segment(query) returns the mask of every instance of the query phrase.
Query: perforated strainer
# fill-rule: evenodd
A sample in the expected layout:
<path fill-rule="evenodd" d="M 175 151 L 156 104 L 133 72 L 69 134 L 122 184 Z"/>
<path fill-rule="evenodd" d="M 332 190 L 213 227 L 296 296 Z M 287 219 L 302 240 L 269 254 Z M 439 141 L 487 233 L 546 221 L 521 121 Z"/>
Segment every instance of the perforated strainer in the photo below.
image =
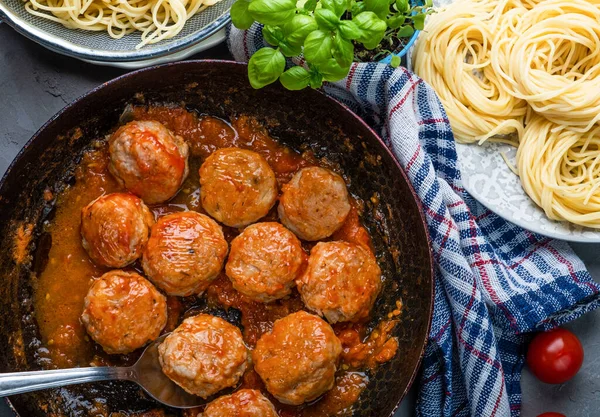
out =
<path fill-rule="evenodd" d="M 223 27 L 230 21 L 229 10 L 235 0 L 222 0 L 218 3 L 194 15 L 191 19 L 187 21 L 183 29 L 176 37 L 146 46 L 138 50 L 134 49 L 140 41 L 140 33 L 136 32 L 126 35 L 120 39 L 114 39 L 104 32 L 92 32 L 75 29 L 68 29 L 58 23 L 35 16 L 28 13 L 22 0 L 0 0 L 0 17 L 12 26 L 20 33 L 47 48 L 59 53 L 85 60 L 108 62 L 128 62 L 146 60 L 163 56 L 182 50 L 200 42 L 213 34 Z"/>

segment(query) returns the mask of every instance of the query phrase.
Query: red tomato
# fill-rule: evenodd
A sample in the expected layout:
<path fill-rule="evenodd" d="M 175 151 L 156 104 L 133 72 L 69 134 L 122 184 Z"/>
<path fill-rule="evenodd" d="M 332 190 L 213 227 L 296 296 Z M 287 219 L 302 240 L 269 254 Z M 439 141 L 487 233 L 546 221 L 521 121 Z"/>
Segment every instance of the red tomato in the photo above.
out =
<path fill-rule="evenodd" d="M 546 412 L 536 416 L 539 417 L 567 417 L 563 414 L 554 412 Z"/>
<path fill-rule="evenodd" d="M 527 354 L 527 364 L 534 375 L 543 382 L 553 384 L 558 384 L 563 383 L 571 379 L 579 370 L 582 364 L 584 356 L 584 352 L 581 344 L 578 338 L 571 332 L 565 329 L 557 328 L 557 329 L 542 333 L 537 334 L 530 343 Z"/>

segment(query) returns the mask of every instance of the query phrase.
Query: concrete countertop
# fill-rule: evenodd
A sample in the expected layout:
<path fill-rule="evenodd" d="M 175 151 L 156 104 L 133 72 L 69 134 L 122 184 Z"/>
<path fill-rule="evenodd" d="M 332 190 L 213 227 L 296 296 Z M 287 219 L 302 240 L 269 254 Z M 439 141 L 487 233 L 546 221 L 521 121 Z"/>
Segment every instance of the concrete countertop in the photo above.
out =
<path fill-rule="evenodd" d="M 123 74 L 124 70 L 91 65 L 47 51 L 16 33 L 7 24 L 0 24 L 0 176 L 4 173 L 10 163 L 27 140 L 52 116 L 70 102 L 103 82 Z M 600 309 L 588 314 L 567 326 L 582 339 L 586 355 L 582 370 L 573 380 L 566 384 L 555 386 L 540 383 L 525 369 L 522 380 L 523 398 L 522 417 L 534 417 L 545 411 L 561 412 L 568 417 L 595 417 L 600 415 L 600 348 L 600 329 Z M 596 280 L 600 282 L 600 244 L 573 244 L 574 249 L 581 257 Z M 192 57 L 230 59 L 228 54 L 222 46 Z M 397 416 L 411 416 L 414 402 L 414 389 L 403 404 Z M 12 416 L 11 411 L 0 402 L 0 416 Z"/>

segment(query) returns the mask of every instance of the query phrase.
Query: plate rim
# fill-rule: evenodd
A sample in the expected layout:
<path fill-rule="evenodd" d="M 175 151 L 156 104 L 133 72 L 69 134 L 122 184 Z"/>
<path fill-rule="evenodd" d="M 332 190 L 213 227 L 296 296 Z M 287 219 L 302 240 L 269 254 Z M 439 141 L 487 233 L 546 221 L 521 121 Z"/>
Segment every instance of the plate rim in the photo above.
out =
<path fill-rule="evenodd" d="M 589 228 L 585 228 L 588 232 L 596 234 L 596 237 L 584 237 L 580 235 L 567 235 L 550 231 L 545 231 L 532 228 L 530 225 L 539 223 L 535 222 L 527 222 L 523 220 L 512 218 L 511 216 L 504 214 L 496 208 L 491 206 L 485 199 L 480 198 L 480 194 L 470 186 L 468 182 L 462 179 L 468 175 L 461 160 L 462 159 L 458 147 L 462 147 L 481 146 L 477 144 L 465 144 L 455 141 L 455 145 L 457 149 L 457 159 L 461 176 L 461 182 L 463 187 L 473 198 L 487 209 L 505 220 L 533 233 L 551 238 L 568 242 L 587 243 L 600 243 L 600 230 L 596 230 Z M 548 221 L 562 223 L 558 221 L 549 219 L 542 209 L 536 204 L 535 206 L 537 210 L 541 211 Z M 523 194 L 530 200 L 532 199 L 523 190 Z M 566 222 L 572 225 L 574 223 Z"/>

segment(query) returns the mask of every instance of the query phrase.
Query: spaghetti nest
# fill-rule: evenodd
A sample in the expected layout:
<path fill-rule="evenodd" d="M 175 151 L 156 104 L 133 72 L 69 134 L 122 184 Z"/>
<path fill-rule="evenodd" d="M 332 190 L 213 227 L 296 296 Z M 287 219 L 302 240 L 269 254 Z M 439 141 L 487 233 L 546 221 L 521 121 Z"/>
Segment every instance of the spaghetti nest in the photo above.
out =
<path fill-rule="evenodd" d="M 415 71 L 436 89 L 446 109 L 457 140 L 469 143 L 490 140 L 507 142 L 519 147 L 517 155 L 517 167 L 524 190 L 546 213 L 548 218 L 600 229 L 600 62 L 600 0 L 460 0 L 430 19 L 416 47 L 414 65 Z"/>
<path fill-rule="evenodd" d="M 180 33 L 187 20 L 197 13 L 216 3 L 221 0 L 26 0 L 25 7 L 28 12 L 39 17 L 57 22 L 71 29 L 78 29 L 90 31 L 106 31 L 111 38 L 118 39 L 130 33 L 137 31 L 141 32 L 141 40 L 136 49 L 173 37 Z"/>

